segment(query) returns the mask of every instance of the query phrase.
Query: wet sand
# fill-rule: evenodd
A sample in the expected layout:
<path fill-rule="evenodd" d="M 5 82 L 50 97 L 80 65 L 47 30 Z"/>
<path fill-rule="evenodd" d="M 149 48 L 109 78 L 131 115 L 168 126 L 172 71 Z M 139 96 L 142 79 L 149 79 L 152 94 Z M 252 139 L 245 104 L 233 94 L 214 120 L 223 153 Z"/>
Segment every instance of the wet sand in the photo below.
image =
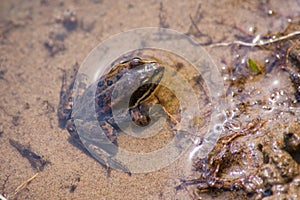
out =
<path fill-rule="evenodd" d="M 80 65 L 91 50 L 99 43 L 112 35 L 134 28 L 147 27 L 158 27 L 170 28 L 190 35 L 202 44 L 216 43 L 222 40 L 231 41 L 236 40 L 236 35 L 251 34 L 248 30 L 253 26 L 257 27 L 257 34 L 265 34 L 269 31 L 280 32 L 286 27 L 287 20 L 292 13 L 300 13 L 300 7 L 295 1 L 289 1 L 283 6 L 275 2 L 269 4 L 249 3 L 243 3 L 235 1 L 211 2 L 204 2 L 200 4 L 195 1 L 165 1 L 161 3 L 156 1 L 142 2 L 134 1 L 130 2 L 97 0 L 85 1 L 53 1 L 42 0 L 38 1 L 1 1 L 0 8 L 0 122 L 0 194 L 8 199 L 189 199 L 190 195 L 185 189 L 178 191 L 174 188 L 180 184 L 180 180 L 191 168 L 185 155 L 168 167 L 152 173 L 130 175 L 113 169 L 109 177 L 106 169 L 93 159 L 69 142 L 69 133 L 59 127 L 57 114 L 63 71 L 71 72 L 76 63 Z M 19 152 L 9 143 L 9 139 L 13 139 L 28 147 L 49 163 L 30 183 L 20 190 L 15 191 L 22 183 L 36 175 L 37 171 L 26 158 L 21 156 Z M 224 60 L 230 60 L 234 58 L 230 51 L 205 46 L 220 69 Z M 236 198 L 238 194 L 229 193 L 227 198 Z M 270 9 L 276 11 L 276 15 L 267 15 Z M 203 198 L 213 198 L 205 193 Z"/>

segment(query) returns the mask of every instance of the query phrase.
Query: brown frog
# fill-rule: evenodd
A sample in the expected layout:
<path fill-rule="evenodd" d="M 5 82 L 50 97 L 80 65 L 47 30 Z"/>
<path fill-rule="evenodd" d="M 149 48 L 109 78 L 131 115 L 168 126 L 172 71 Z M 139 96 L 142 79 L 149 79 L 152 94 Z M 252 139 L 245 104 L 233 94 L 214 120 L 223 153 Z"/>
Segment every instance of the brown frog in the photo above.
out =
<path fill-rule="evenodd" d="M 130 173 L 127 167 L 112 157 L 117 153 L 117 148 L 111 148 L 112 145 L 117 146 L 117 136 L 120 132 L 120 128 L 116 123 L 112 111 L 112 107 L 122 101 L 126 95 L 131 94 L 131 96 L 128 107 L 129 114 L 133 122 L 138 126 L 144 126 L 148 125 L 150 121 L 149 112 L 149 108 L 154 104 L 159 102 L 155 94 L 159 84 L 164 74 L 164 67 L 155 61 L 144 60 L 139 58 L 134 58 L 115 65 L 108 74 L 100 77 L 97 82 L 87 88 L 83 78 L 77 75 L 77 79 L 83 79 L 79 81 L 78 87 L 82 92 L 82 96 L 90 96 L 89 100 L 83 100 L 79 97 L 75 97 L 77 102 L 86 105 L 95 100 L 95 113 L 86 110 L 86 106 L 78 111 L 86 115 L 83 127 L 87 132 L 85 137 L 79 136 L 78 131 L 75 125 L 73 116 L 74 112 L 73 107 L 74 101 L 73 93 L 74 79 L 68 88 L 66 84 L 66 77 L 64 75 L 59 108 L 58 109 L 58 115 L 60 122 L 68 131 L 76 142 L 82 147 L 88 147 L 89 151 L 94 157 L 108 168 L 113 167 L 124 171 Z M 131 72 L 133 84 L 140 86 L 136 91 L 128 91 L 123 88 L 121 83 L 117 88 L 116 86 L 120 81 L 123 76 L 131 77 Z M 104 134 L 100 135 L 94 135 L 97 126 L 100 126 Z M 94 117 L 98 120 L 98 124 L 93 123 L 93 121 L 89 121 L 89 116 Z M 91 92 L 92 86 L 96 87 L 96 93 Z"/>

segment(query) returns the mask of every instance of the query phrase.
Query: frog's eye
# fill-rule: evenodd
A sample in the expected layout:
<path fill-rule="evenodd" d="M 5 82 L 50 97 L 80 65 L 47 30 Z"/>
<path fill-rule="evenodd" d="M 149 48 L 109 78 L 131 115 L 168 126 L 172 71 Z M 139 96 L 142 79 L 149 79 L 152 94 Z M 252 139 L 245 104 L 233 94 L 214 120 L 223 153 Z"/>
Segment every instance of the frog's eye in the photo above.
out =
<path fill-rule="evenodd" d="M 143 62 L 140 58 L 136 57 L 134 58 L 130 61 L 130 65 L 131 67 L 135 67 L 140 65 L 144 63 Z"/>

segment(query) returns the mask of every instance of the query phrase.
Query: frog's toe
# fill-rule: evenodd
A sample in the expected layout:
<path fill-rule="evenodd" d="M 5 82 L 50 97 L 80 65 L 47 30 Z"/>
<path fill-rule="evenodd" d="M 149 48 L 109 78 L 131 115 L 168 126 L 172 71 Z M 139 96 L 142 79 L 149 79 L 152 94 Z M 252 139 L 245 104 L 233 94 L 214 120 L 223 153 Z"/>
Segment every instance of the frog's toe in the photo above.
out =
<path fill-rule="evenodd" d="M 109 167 L 111 167 L 122 171 L 126 173 L 131 176 L 131 172 L 130 171 L 125 165 L 120 162 L 115 160 L 116 159 L 109 158 L 107 159 L 108 165 L 107 167 L 111 168 Z"/>
<path fill-rule="evenodd" d="M 109 156 L 102 154 L 98 153 L 97 155 L 93 155 L 96 160 L 106 167 L 108 171 L 112 168 L 115 169 L 120 170 L 130 175 L 131 175 L 131 173 L 129 169 L 122 163 L 111 156 Z"/>

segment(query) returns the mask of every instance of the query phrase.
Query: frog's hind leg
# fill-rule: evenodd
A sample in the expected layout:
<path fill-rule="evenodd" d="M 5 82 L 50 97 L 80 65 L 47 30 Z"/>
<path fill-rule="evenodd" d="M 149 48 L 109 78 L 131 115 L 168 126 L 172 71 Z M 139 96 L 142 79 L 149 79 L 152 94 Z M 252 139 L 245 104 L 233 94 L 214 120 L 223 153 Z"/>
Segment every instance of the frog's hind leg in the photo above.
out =
<path fill-rule="evenodd" d="M 120 170 L 126 173 L 131 176 L 131 172 L 130 171 L 125 165 L 120 162 L 115 160 L 115 159 L 108 158 L 108 170 L 110 170 L 111 166 L 114 166 L 112 167 Z"/>
<path fill-rule="evenodd" d="M 101 128 L 103 132 L 99 134 L 89 136 L 83 140 L 88 147 L 89 150 L 92 156 L 107 169 L 108 173 L 109 175 L 112 167 L 114 169 L 120 170 L 130 175 L 131 175 L 131 173 L 129 169 L 120 161 L 119 161 L 113 157 L 118 153 L 119 146 L 118 148 L 117 140 L 118 130 L 113 126 L 117 126 L 115 125 L 113 120 L 107 120 L 109 121 L 105 121 L 99 122 L 100 128 Z M 96 129 L 95 131 L 91 130 L 92 133 L 97 133 Z"/>
<path fill-rule="evenodd" d="M 105 150 L 105 147 L 93 144 L 89 144 L 89 148 L 88 149 L 92 152 L 90 152 L 93 158 L 95 158 L 97 162 L 98 162 L 106 168 L 109 176 L 111 169 L 115 169 L 120 170 L 130 175 L 131 175 L 131 173 L 129 169 L 121 162 L 115 159 L 113 155 Z M 111 143 L 110 145 L 112 145 Z"/>

